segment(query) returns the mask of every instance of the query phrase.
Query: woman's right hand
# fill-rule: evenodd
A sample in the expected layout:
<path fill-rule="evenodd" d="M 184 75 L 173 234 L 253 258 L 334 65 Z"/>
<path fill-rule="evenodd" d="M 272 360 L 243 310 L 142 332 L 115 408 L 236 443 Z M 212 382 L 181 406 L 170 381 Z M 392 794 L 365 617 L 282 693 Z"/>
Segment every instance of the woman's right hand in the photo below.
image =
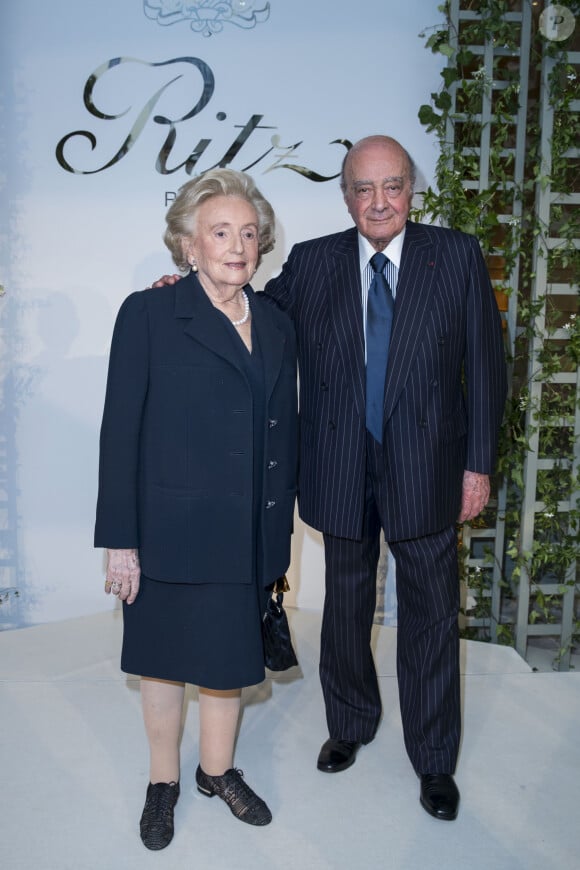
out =
<path fill-rule="evenodd" d="M 140 566 L 138 553 L 137 549 L 107 549 L 107 567 L 105 585 L 105 592 L 108 594 L 112 593 L 128 604 L 132 604 L 135 600 L 139 591 L 140 577 Z"/>

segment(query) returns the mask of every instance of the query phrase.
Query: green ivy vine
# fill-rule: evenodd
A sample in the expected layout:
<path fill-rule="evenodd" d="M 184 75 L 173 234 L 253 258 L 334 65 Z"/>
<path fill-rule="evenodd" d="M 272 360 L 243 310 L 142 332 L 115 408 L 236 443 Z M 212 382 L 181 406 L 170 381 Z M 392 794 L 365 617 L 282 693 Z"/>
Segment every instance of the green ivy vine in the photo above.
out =
<path fill-rule="evenodd" d="M 440 150 L 436 166 L 437 188 L 428 187 L 414 215 L 417 220 L 434 221 L 475 234 L 484 250 L 499 303 L 516 299 L 517 323 L 510 362 L 511 388 L 500 439 L 497 479 L 506 483 L 505 546 L 500 565 L 504 600 L 517 599 L 519 579 L 525 571 L 531 587 L 529 622 L 558 622 L 563 593 L 570 586 L 578 587 L 580 528 L 579 480 L 572 463 L 576 441 L 575 422 L 580 405 L 574 382 L 562 383 L 554 377 L 562 372 L 576 372 L 580 363 L 580 318 L 577 311 L 580 276 L 580 208 L 566 199 L 567 192 L 580 192 L 580 160 L 570 156 L 580 143 L 580 114 L 573 103 L 580 99 L 580 69 L 569 60 L 568 49 L 574 36 L 566 42 L 550 42 L 542 36 L 534 13 L 525 127 L 525 163 L 522 184 L 514 183 L 515 119 L 520 105 L 520 24 L 505 15 L 530 0 L 462 0 L 461 9 L 479 12 L 479 17 L 463 19 L 459 28 L 452 22 L 449 2 L 438 7 L 445 22 L 420 34 L 428 49 L 447 58 L 439 90 L 431 94 L 431 102 L 419 108 L 420 123 L 437 138 Z M 532 442 L 537 443 L 538 458 L 555 460 L 552 468 L 537 471 L 535 500 L 543 505 L 535 515 L 533 547 L 524 551 L 520 537 L 526 461 Z M 468 567 L 468 552 L 461 548 L 463 580 L 474 598 L 469 612 L 489 625 L 492 570 Z M 539 109 L 542 55 L 547 53 L 555 62 L 547 84 L 547 97 L 554 113 L 549 167 L 542 158 Z M 564 195 L 551 207 L 548 225 L 543 224 L 535 206 L 537 189 Z M 535 300 L 530 292 L 540 258 L 546 259 L 547 279 L 545 292 Z M 499 643 L 514 643 L 513 618 L 507 609 L 496 632 Z M 503 50 L 493 54 L 492 76 L 485 70 L 480 54 L 472 48 L 490 43 Z M 490 143 L 486 182 L 481 184 L 480 145 L 485 137 Z M 475 523 L 484 528 L 493 528 L 498 518 L 490 508 Z M 552 283 L 572 284 L 571 294 L 564 296 L 550 293 Z M 490 631 L 480 627 L 465 634 L 488 640 Z M 580 18 L 580 0 L 562 2 Z M 580 624 L 577 618 L 567 648 L 580 636 Z M 566 646 L 556 649 L 556 657 L 564 654 Z M 549 237 L 559 239 L 557 246 L 550 245 Z M 569 502 L 569 510 L 561 510 L 562 502 Z M 544 592 L 546 584 L 557 591 Z M 532 388 L 540 381 L 541 392 Z"/>

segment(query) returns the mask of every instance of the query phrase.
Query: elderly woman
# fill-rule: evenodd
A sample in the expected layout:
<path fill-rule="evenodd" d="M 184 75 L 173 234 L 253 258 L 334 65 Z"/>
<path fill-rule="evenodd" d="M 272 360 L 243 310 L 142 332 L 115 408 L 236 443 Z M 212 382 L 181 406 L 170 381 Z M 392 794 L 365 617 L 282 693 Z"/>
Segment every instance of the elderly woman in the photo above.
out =
<path fill-rule="evenodd" d="M 165 240 L 179 269 L 189 274 L 172 286 L 132 293 L 121 306 L 113 335 L 100 444 L 100 467 L 95 546 L 107 548 L 108 560 L 105 588 L 123 602 L 124 627 L 121 670 L 140 675 L 143 715 L 150 748 L 150 781 L 139 828 L 146 848 L 163 849 L 173 838 L 173 811 L 180 792 L 179 746 L 185 682 L 199 685 L 199 764 L 195 776 L 199 791 L 208 796 L 219 795 L 238 819 L 253 825 L 269 824 L 272 813 L 232 765 L 242 687 L 259 683 L 265 677 L 261 622 L 269 587 L 288 569 L 295 494 L 297 431 L 295 338 L 289 318 L 248 285 L 263 255 L 274 246 L 274 213 L 247 174 L 219 168 L 185 184 L 168 211 Z"/>

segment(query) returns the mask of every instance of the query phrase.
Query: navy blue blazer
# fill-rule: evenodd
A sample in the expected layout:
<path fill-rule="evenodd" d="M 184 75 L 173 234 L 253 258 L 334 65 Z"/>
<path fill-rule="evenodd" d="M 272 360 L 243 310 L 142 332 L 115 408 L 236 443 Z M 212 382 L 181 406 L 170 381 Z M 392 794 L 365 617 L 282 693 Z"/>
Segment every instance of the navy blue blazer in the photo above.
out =
<path fill-rule="evenodd" d="M 384 397 L 383 449 L 386 502 L 382 507 L 387 540 L 404 540 L 430 534 L 455 523 L 459 514 L 464 469 L 490 474 L 493 470 L 506 393 L 505 358 L 500 317 L 481 250 L 475 238 L 461 232 L 408 222 L 402 251 Z M 297 333 L 299 361 L 301 442 L 298 501 L 301 518 L 315 528 L 335 536 L 357 539 L 361 536 L 366 469 L 365 368 L 360 272 L 357 229 L 352 229 L 295 245 L 279 276 L 269 281 L 265 289 L 294 319 Z"/>
<path fill-rule="evenodd" d="M 192 273 L 174 285 L 130 294 L 120 309 L 113 334 L 100 443 L 99 489 L 94 546 L 113 548 L 138 548 L 143 574 L 159 580 L 196 583 L 250 583 L 252 579 L 253 545 L 253 462 L 263 464 L 263 491 L 258 494 L 262 516 L 260 541 L 264 586 L 281 576 L 289 566 L 297 467 L 297 400 L 295 331 L 289 318 L 247 287 L 253 321 L 263 357 L 267 412 L 263 420 L 265 456 L 253 457 L 253 418 L 251 389 L 238 362 L 233 336 Z"/>

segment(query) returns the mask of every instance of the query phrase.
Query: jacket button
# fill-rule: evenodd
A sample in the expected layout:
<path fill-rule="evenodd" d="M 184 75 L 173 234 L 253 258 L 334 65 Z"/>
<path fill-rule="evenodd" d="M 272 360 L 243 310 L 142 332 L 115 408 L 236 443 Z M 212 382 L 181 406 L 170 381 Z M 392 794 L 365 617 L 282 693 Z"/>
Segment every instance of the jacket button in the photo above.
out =
<path fill-rule="evenodd" d="M 323 391 L 327 391 L 328 389 L 328 385 L 326 382 L 322 382 L 321 385 L 321 390 Z"/>
<path fill-rule="evenodd" d="M 336 425 L 334 421 L 330 420 L 328 424 L 328 428 L 331 430 L 335 430 L 336 429 Z"/>
<path fill-rule="evenodd" d="M 423 427 L 423 428 L 427 427 L 427 422 L 425 419 L 421 419 L 419 422 L 419 426 Z"/>
<path fill-rule="evenodd" d="M 272 469 L 276 467 L 278 464 L 279 463 L 275 460 L 270 460 L 268 463 L 268 469 Z"/>
<path fill-rule="evenodd" d="M 265 506 L 266 510 L 270 509 L 275 506 L 276 502 L 273 500 L 268 500 Z"/>
<path fill-rule="evenodd" d="M 278 423 L 278 420 L 276 419 L 269 419 L 268 421 L 268 425 L 270 429 L 275 427 Z"/>

